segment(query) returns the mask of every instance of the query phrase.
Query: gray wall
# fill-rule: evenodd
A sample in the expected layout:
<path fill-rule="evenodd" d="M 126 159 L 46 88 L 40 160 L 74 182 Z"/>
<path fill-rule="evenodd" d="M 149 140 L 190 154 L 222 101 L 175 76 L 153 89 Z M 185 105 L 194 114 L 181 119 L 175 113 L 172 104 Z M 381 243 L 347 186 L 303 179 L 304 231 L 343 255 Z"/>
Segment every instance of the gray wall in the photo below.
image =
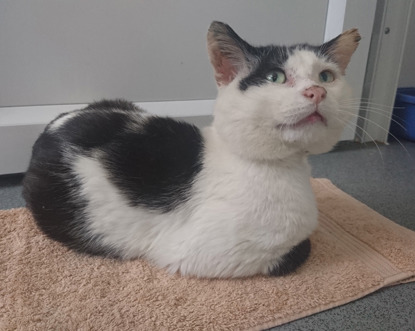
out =
<path fill-rule="evenodd" d="M 291 43 L 307 41 L 320 44 L 323 40 L 328 0 L 267 0 L 260 1 L 238 0 L 217 0 L 201 1 L 179 0 L 172 1 L 80 0 L 61 1 L 51 0 L 0 0 L 0 107 L 34 105 L 83 103 L 102 98 L 122 97 L 133 101 L 194 100 L 215 98 L 216 89 L 206 50 L 206 32 L 211 20 L 221 20 L 227 22 L 243 37 L 258 44 L 271 43 Z"/>
<path fill-rule="evenodd" d="M 415 2 L 412 6 L 411 17 L 408 29 L 408 32 L 406 44 L 403 60 L 401 70 L 399 81 L 399 87 L 415 87 Z"/>

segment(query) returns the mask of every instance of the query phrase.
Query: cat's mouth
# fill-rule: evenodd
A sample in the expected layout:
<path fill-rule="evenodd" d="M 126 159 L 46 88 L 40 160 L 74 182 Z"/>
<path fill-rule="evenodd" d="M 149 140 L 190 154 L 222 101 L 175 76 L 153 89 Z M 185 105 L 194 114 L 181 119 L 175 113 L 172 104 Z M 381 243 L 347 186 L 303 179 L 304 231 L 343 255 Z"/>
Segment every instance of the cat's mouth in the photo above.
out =
<path fill-rule="evenodd" d="M 299 121 L 292 126 L 297 127 L 298 127 L 309 124 L 314 124 L 320 122 L 324 124 L 325 125 L 327 125 L 327 122 L 324 116 L 317 110 L 312 113 Z"/>
<path fill-rule="evenodd" d="M 315 111 L 303 118 L 296 122 L 292 124 L 284 124 L 278 125 L 278 128 L 298 128 L 302 127 L 306 125 L 312 125 L 317 123 L 321 123 L 327 126 L 327 121 L 325 117 L 317 110 L 315 110 Z"/>

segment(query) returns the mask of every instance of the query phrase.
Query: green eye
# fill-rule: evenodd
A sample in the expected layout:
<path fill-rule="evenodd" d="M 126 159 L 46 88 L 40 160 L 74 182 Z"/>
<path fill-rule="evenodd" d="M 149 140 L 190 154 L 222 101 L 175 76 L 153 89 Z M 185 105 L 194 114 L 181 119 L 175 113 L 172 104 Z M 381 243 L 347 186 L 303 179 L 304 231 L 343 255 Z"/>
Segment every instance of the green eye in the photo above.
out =
<path fill-rule="evenodd" d="M 324 70 L 319 74 L 319 78 L 320 82 L 327 83 L 333 82 L 335 78 L 333 73 L 332 72 L 328 70 Z"/>
<path fill-rule="evenodd" d="M 276 70 L 271 72 L 266 75 L 266 79 L 271 82 L 279 84 L 284 84 L 286 81 L 286 77 L 285 73 L 281 70 Z"/>

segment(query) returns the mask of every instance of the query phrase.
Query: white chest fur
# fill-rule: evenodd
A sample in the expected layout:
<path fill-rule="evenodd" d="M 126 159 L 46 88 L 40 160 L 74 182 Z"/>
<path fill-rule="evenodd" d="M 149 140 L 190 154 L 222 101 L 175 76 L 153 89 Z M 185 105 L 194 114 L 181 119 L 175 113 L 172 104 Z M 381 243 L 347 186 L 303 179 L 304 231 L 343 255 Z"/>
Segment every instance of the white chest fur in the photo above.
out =
<path fill-rule="evenodd" d="M 165 261 L 164 265 L 169 267 L 171 271 L 210 276 L 233 276 L 264 273 L 294 246 L 309 236 L 317 225 L 317 213 L 315 201 L 310 184 L 310 169 L 304 156 L 296 155 L 281 161 L 252 162 L 230 153 L 218 138 L 213 128 L 209 128 L 205 133 L 207 143 L 204 168 L 198 178 L 194 187 L 193 197 L 186 206 L 191 210 L 188 221 L 169 238 L 168 248 L 171 252 L 176 251 L 175 263 Z"/>

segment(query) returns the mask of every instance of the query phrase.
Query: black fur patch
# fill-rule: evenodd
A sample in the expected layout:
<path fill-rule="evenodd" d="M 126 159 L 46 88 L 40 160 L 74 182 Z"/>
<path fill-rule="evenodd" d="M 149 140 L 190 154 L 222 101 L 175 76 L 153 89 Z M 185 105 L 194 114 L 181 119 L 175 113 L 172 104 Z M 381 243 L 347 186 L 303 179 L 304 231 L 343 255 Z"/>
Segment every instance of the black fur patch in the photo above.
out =
<path fill-rule="evenodd" d="M 188 199 L 193 180 L 202 167 L 203 142 L 199 130 L 192 125 L 167 118 L 152 117 L 147 121 L 139 132 L 124 132 L 103 149 L 104 153 L 103 161 L 115 185 L 120 188 L 124 195 L 133 206 L 140 205 L 165 212 L 169 211 Z"/>
<path fill-rule="evenodd" d="M 255 66 L 248 75 L 240 81 L 239 86 L 240 90 L 243 91 L 247 90 L 251 86 L 260 86 L 268 82 L 266 78 L 267 74 L 277 69 L 283 70 L 283 67 L 285 63 L 294 50 L 306 50 L 314 52 L 317 56 L 332 60 L 330 54 L 330 50 L 336 41 L 337 38 L 320 46 L 315 46 L 307 44 L 300 44 L 288 47 L 282 46 L 276 46 L 254 47 L 250 48 L 250 51 L 257 60 Z"/>
<path fill-rule="evenodd" d="M 128 110 L 135 111 L 140 110 L 139 108 L 135 106 L 132 102 L 125 100 L 121 99 L 117 99 L 111 100 L 104 99 L 100 101 L 98 101 L 88 105 L 85 109 L 107 110 L 115 109 Z"/>
<path fill-rule="evenodd" d="M 266 76 L 272 71 L 277 69 L 281 69 L 288 58 L 288 49 L 285 47 L 271 46 L 266 47 L 260 47 L 254 48 L 254 55 L 257 60 L 255 68 L 251 71 L 249 75 L 241 80 L 239 84 L 239 88 L 243 91 L 247 90 L 251 86 L 259 86 L 263 84 L 268 83 Z"/>
<path fill-rule="evenodd" d="M 107 112 L 100 113 L 94 112 L 86 112 L 77 116 L 74 120 L 68 121 L 59 131 L 59 135 L 63 141 L 73 144 L 87 150 L 104 145 L 112 141 L 112 140 L 126 124 L 129 120 L 128 115 L 127 114 Z"/>
<path fill-rule="evenodd" d="M 130 111 L 142 113 L 143 111 L 130 102 L 122 100 L 102 100 L 102 101 L 91 104 L 82 111 L 75 117 L 69 120 L 55 132 L 63 142 L 73 144 L 87 150 L 95 147 L 99 147 L 108 143 L 123 130 L 127 123 L 131 123 Z"/>
<path fill-rule="evenodd" d="M 96 237 L 86 236 L 85 231 L 82 231 L 84 222 L 83 212 L 87 202 L 80 197 L 78 193 L 80 185 L 63 159 L 62 148 L 62 141 L 54 135 L 44 132 L 34 144 L 32 158 L 30 164 L 23 181 L 23 195 L 26 201 L 28 207 L 31 211 L 39 228 L 49 237 L 62 243 L 69 247 L 82 252 L 86 252 L 92 254 L 107 255 L 111 255 L 109 251 L 100 246 Z"/>
<path fill-rule="evenodd" d="M 253 86 L 260 86 L 268 82 L 266 78 L 269 73 L 276 70 L 283 70 L 284 65 L 290 55 L 295 49 L 306 50 L 310 50 L 320 57 L 324 57 L 331 61 L 332 48 L 338 40 L 338 37 L 320 46 L 313 46 L 306 43 L 289 46 L 280 46 L 272 45 L 257 47 L 251 45 L 238 36 L 234 30 L 228 25 L 221 22 L 213 21 L 209 29 L 209 33 L 212 34 L 223 56 L 227 58 L 230 62 L 234 62 L 236 68 L 240 71 L 241 62 L 250 73 L 239 82 L 239 90 L 244 91 Z"/>
<path fill-rule="evenodd" d="M 281 264 L 280 263 L 269 271 L 269 274 L 273 276 L 281 276 L 286 275 L 293 272 L 301 265 L 306 261 L 310 253 L 311 249 L 311 243 L 309 239 L 306 239 L 296 246 L 292 248 L 290 252 L 283 256 Z"/>

